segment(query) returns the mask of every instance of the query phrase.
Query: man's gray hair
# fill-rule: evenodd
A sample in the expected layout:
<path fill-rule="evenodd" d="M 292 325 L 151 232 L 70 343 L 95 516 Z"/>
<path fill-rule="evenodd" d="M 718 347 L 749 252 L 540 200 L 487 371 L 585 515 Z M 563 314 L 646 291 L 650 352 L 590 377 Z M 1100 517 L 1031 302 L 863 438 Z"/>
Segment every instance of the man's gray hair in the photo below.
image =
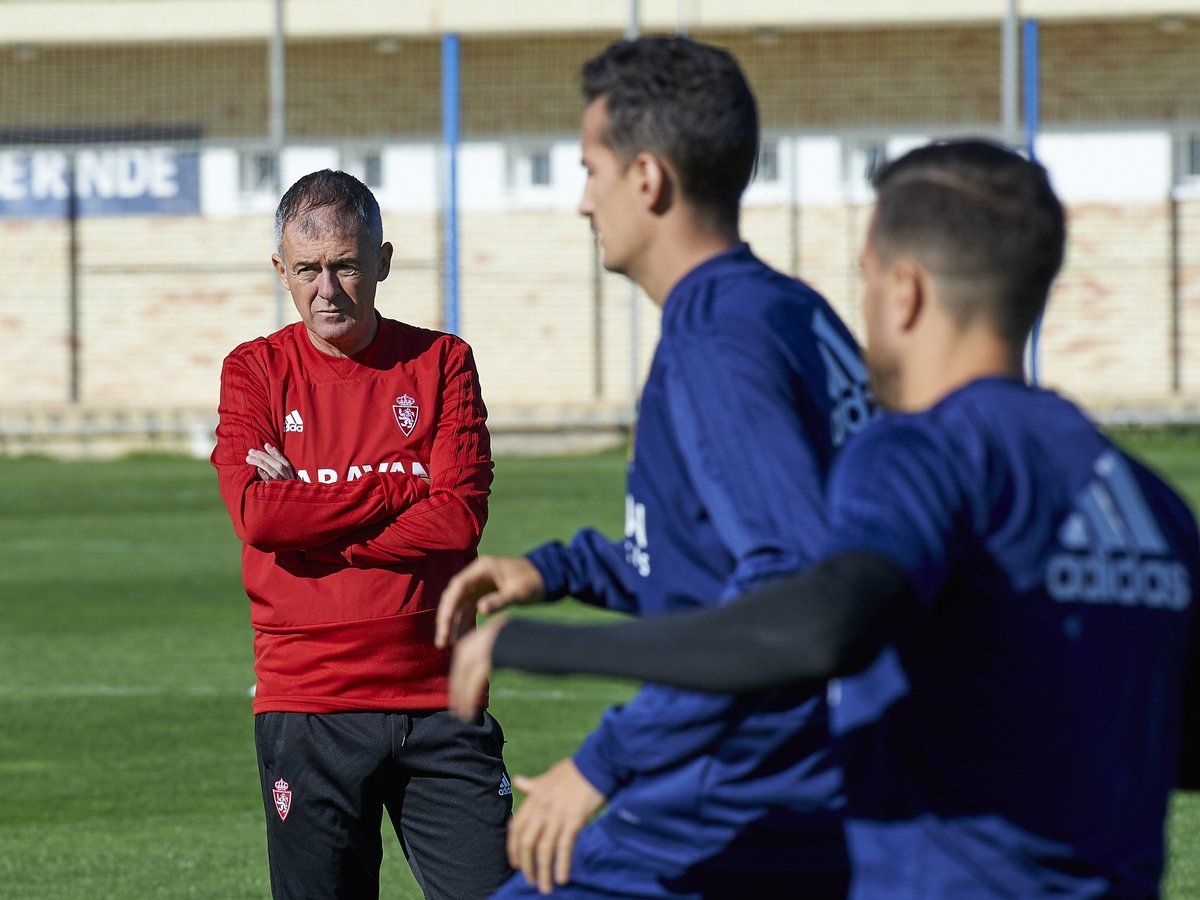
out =
<path fill-rule="evenodd" d="M 325 169 L 304 176 L 294 183 L 282 197 L 275 214 L 275 239 L 277 251 L 281 253 L 284 228 L 290 223 L 304 216 L 301 225 L 307 230 L 307 215 L 318 209 L 329 208 L 347 227 L 367 234 L 375 248 L 383 244 L 383 229 L 380 208 L 371 190 L 357 178 L 345 172 Z"/>

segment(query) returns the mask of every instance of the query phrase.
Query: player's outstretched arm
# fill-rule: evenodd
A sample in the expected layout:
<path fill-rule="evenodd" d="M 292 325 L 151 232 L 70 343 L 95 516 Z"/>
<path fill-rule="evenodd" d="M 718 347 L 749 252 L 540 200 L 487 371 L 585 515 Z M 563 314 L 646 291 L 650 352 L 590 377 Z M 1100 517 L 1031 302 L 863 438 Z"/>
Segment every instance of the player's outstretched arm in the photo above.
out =
<path fill-rule="evenodd" d="M 780 579 L 723 607 L 611 626 L 577 627 L 524 620 L 492 623 L 457 649 L 450 687 L 456 710 L 471 711 L 493 666 L 553 674 L 586 673 L 653 681 L 693 690 L 742 692 L 824 680 L 856 671 L 867 665 L 915 610 L 919 600 L 904 571 L 881 555 L 847 551 L 822 562 L 806 574 Z"/>
<path fill-rule="evenodd" d="M 554 599 L 570 595 L 585 603 L 620 612 L 636 612 L 637 573 L 627 561 L 623 542 L 614 542 L 595 529 L 585 528 L 577 532 L 568 545 L 553 541 L 536 548 L 527 555 L 542 575 L 547 596 Z"/>
<path fill-rule="evenodd" d="M 490 614 L 512 605 L 534 603 L 544 599 L 545 593 L 541 575 L 536 567 L 523 557 L 499 557 L 483 556 L 476 559 L 451 579 L 440 599 L 436 617 L 435 643 L 440 648 L 448 648 L 474 621 L 476 612 Z"/>

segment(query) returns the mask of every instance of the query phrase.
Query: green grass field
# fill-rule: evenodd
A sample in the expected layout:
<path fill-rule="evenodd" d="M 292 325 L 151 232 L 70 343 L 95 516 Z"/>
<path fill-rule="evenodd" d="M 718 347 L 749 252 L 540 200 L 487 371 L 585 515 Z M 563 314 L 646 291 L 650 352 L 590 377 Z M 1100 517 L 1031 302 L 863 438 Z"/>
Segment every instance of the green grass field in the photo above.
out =
<path fill-rule="evenodd" d="M 252 680 L 247 601 L 240 588 L 238 546 L 217 498 L 212 470 L 202 461 L 148 457 L 101 463 L 62 463 L 39 459 L 0 459 L 0 898 L 266 897 L 269 893 L 247 690 Z M 589 523 L 618 534 L 622 509 L 623 456 L 611 453 L 588 457 L 501 460 L 484 549 L 511 554 Z M 591 679 L 556 681 L 503 672 L 494 682 L 493 710 L 507 728 L 509 767 L 514 772 L 535 774 L 572 751 L 606 705 L 629 695 L 630 686 Z M 1172 812 L 1170 896 L 1200 897 L 1200 799 L 1182 796 Z M 1159 433 L 1126 438 L 1195 502 L 1200 501 L 1200 435 Z M 418 897 L 393 836 L 389 836 L 383 876 L 385 897 Z M 569 601 L 548 611 L 555 616 L 596 616 Z"/>

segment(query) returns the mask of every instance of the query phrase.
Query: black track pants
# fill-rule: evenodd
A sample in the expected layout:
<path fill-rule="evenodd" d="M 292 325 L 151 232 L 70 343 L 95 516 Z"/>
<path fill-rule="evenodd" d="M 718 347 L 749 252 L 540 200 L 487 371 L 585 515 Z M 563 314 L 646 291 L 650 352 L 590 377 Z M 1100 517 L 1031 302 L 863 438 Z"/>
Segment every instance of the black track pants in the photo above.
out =
<path fill-rule="evenodd" d="M 275 898 L 376 898 L 379 890 L 382 812 L 386 808 L 417 882 L 430 900 L 468 900 L 489 896 L 510 874 L 505 851 L 505 832 L 512 805 L 511 790 L 502 760 L 503 732 L 488 712 L 474 723 L 463 723 L 447 711 L 410 713 L 368 712 L 321 714 L 270 712 L 255 716 L 255 737 L 266 815 L 272 892 Z"/>

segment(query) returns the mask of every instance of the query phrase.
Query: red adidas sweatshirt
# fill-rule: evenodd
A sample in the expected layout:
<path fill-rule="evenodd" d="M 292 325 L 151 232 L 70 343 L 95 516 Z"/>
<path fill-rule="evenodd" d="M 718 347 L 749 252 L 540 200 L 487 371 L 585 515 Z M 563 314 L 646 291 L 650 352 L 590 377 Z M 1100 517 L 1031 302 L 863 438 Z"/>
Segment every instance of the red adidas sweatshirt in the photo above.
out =
<path fill-rule="evenodd" d="M 243 578 L 251 604 L 257 686 L 253 712 L 282 711 L 409 710 L 445 707 L 448 655 L 433 646 L 435 609 L 446 582 L 473 557 L 486 519 L 492 472 L 486 414 L 470 347 L 456 337 L 381 318 L 373 343 L 351 358 L 332 358 L 313 347 L 302 322 L 237 347 L 224 361 L 216 447 L 212 455 L 221 494 L 243 548 Z M 298 474 L 296 480 L 263 482 L 245 459 L 248 449 L 261 449 L 266 442 L 280 448 Z"/>

